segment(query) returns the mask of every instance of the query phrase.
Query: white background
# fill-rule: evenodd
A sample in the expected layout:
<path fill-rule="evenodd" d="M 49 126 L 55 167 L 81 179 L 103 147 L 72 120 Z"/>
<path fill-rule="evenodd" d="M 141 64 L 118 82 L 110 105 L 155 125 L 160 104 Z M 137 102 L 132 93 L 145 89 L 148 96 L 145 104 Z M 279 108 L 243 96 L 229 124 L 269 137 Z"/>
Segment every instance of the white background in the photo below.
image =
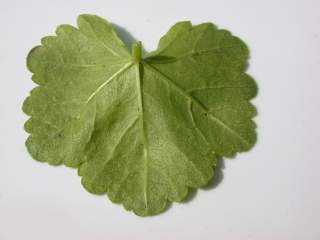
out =
<path fill-rule="evenodd" d="M 320 0 L 260 0 L 188 1 L 160 0 L 70 1 L 0 0 L 0 240 L 41 240 L 70 239 L 85 240 L 89 239 L 132 240 L 156 239 L 163 240 L 196 239 L 207 240 L 211 239 L 232 240 L 252 239 L 267 240 L 320 239 L 320 159 L 319 154 L 320 126 Z M 64 167 L 53 167 L 32 160 L 23 145 L 27 135 L 23 130 L 23 124 L 27 118 L 21 111 L 22 102 L 34 85 L 25 66 L 25 58 L 29 50 L 39 43 L 41 37 L 53 34 L 56 26 L 63 23 L 75 24 L 76 18 L 80 13 L 95 13 L 126 29 L 136 38 L 142 41 L 147 51 L 155 48 L 160 37 L 176 21 L 189 19 L 196 23 L 211 21 L 240 37 L 250 46 L 251 54 L 249 73 L 256 79 L 259 86 L 259 95 L 254 101 L 260 113 L 256 119 L 259 137 L 257 145 L 248 153 L 239 154 L 235 159 L 226 159 L 220 184 L 208 190 L 199 190 L 187 203 L 175 204 L 163 214 L 153 217 L 142 218 L 124 210 L 122 206 L 113 204 L 104 196 L 94 196 L 84 191 L 75 170 Z"/>

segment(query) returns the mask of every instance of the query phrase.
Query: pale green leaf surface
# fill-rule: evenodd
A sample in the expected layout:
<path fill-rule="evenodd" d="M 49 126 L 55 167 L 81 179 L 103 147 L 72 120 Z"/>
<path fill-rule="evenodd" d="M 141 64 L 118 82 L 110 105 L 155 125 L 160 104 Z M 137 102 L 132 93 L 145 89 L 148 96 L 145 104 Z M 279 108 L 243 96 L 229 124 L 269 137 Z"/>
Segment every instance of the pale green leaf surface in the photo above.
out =
<path fill-rule="evenodd" d="M 42 38 L 42 45 L 33 49 L 28 56 L 27 63 L 28 67 L 33 74 L 33 81 L 39 85 L 34 89 L 24 103 L 23 111 L 32 117 L 25 123 L 25 128 L 30 134 L 26 144 L 31 155 L 37 160 L 54 164 L 63 164 L 77 168 L 84 187 L 92 193 L 101 194 L 106 193 L 113 202 L 122 203 L 126 209 L 133 210 L 138 216 L 153 215 L 163 211 L 168 202 L 181 201 L 187 194 L 189 188 L 197 188 L 205 185 L 212 177 L 218 155 L 227 157 L 250 149 L 256 141 L 255 125 L 252 119 L 256 113 L 255 107 L 248 101 L 256 95 L 257 88 L 252 78 L 245 73 L 248 56 L 248 50 L 244 43 L 227 31 L 218 29 L 210 23 L 201 24 L 193 27 L 190 22 L 180 22 L 173 26 L 165 36 L 161 38 L 158 49 L 141 60 L 132 57 L 124 45 L 106 21 L 94 15 L 81 15 L 78 19 L 78 29 L 68 25 L 62 25 L 56 30 L 57 36 Z"/>

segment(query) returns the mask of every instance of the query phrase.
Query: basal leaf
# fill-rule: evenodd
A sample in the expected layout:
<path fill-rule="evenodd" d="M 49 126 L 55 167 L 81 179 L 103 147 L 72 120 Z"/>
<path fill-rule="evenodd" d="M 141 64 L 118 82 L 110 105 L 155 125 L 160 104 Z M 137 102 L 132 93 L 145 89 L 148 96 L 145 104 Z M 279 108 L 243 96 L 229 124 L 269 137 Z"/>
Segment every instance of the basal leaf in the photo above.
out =
<path fill-rule="evenodd" d="M 255 107 L 248 101 L 256 95 L 257 89 L 254 80 L 245 73 L 248 57 L 248 49 L 242 41 L 225 30 L 218 30 L 211 22 L 193 26 L 188 22 L 180 22 L 174 25 L 165 36 L 161 38 L 158 49 L 141 59 L 141 45 L 137 43 L 133 45 L 131 55 L 107 21 L 95 15 L 81 15 L 78 19 L 78 29 L 66 24 L 57 28 L 56 36 L 42 38 L 41 45 L 31 50 L 27 60 L 28 67 L 33 74 L 32 80 L 39 86 L 32 90 L 23 107 L 24 112 L 30 116 L 24 127 L 30 135 L 26 143 L 28 149 L 33 158 L 53 165 L 62 164 L 77 168 L 84 187 L 90 192 L 98 194 L 106 193 L 113 202 L 122 203 L 126 209 L 133 210 L 138 216 L 153 215 L 163 211 L 168 202 L 181 201 L 187 194 L 189 188 L 197 188 L 205 185 L 212 177 L 218 156 L 230 157 L 236 153 L 249 150 L 256 142 L 255 123 L 251 120 L 256 114 Z"/>

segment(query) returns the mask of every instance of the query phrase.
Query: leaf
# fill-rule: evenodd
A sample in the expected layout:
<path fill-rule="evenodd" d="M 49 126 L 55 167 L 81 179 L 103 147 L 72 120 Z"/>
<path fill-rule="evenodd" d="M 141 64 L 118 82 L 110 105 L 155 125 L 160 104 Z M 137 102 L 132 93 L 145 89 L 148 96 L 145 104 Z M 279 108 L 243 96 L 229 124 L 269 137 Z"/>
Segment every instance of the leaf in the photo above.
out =
<path fill-rule="evenodd" d="M 134 44 L 131 55 L 107 21 L 95 15 L 81 15 L 78 19 L 78 29 L 68 25 L 62 25 L 57 28 L 56 35 L 43 38 L 40 46 L 34 48 L 28 55 L 27 66 L 33 74 L 32 80 L 38 85 L 24 102 L 23 111 L 31 117 L 25 124 L 25 129 L 30 134 L 26 143 L 28 150 L 34 159 L 54 165 L 64 164 L 73 167 L 77 167 L 84 187 L 90 192 L 97 194 L 106 194 L 114 202 L 123 204 L 125 208 L 141 216 L 152 215 L 163 212 L 169 202 L 179 202 L 185 198 L 189 188 L 198 188 L 206 185 L 211 178 L 219 156 L 231 157 L 236 153 L 249 150 L 256 142 L 255 123 L 251 120 L 256 114 L 255 107 L 248 101 L 256 95 L 257 88 L 253 79 L 245 73 L 249 52 L 245 44 L 226 30 L 218 30 L 211 22 L 193 26 L 188 22 L 180 22 L 174 25 L 165 36 L 161 38 L 158 49 L 141 60 L 139 43 Z"/>

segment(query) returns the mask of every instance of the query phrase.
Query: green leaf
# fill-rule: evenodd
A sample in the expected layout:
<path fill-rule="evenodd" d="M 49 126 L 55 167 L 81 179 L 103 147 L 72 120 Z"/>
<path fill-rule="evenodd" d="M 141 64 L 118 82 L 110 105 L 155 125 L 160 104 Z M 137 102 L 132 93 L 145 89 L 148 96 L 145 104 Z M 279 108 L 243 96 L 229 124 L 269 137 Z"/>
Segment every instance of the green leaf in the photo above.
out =
<path fill-rule="evenodd" d="M 245 73 L 248 57 L 248 49 L 242 41 L 225 30 L 218 30 L 211 22 L 193 26 L 188 22 L 180 22 L 174 25 L 165 36 L 161 38 L 158 49 L 141 59 L 141 47 L 139 43 L 133 45 L 131 55 L 107 21 L 95 15 L 81 15 L 78 19 L 78 29 L 68 25 L 57 27 L 56 36 L 42 38 L 42 45 L 32 49 L 27 59 L 27 66 L 33 74 L 32 80 L 38 85 L 24 102 L 23 111 L 31 117 L 25 124 L 25 130 L 31 134 L 26 143 L 28 150 L 34 159 L 54 165 L 63 164 L 77 168 L 84 187 L 90 192 L 97 194 L 106 193 L 113 202 L 122 203 L 125 208 L 141 216 L 152 215 L 163 212 L 168 202 L 179 202 L 185 198 L 189 188 L 198 188 L 206 185 L 211 178 L 219 156 L 231 157 L 236 153 L 249 150 L 256 142 L 255 123 L 251 120 L 256 114 L 255 107 L 248 101 L 256 95 L 257 88 L 253 79 Z"/>

